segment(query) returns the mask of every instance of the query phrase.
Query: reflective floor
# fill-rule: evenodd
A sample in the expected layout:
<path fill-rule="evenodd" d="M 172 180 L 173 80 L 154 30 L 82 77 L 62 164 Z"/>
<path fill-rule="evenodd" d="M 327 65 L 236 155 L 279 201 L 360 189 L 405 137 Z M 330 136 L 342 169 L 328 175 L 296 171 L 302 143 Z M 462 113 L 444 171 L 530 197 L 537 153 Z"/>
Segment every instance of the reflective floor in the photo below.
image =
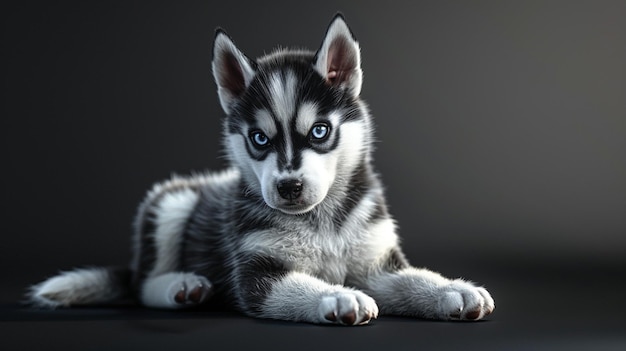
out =
<path fill-rule="evenodd" d="M 537 262 L 531 263 L 492 262 L 489 266 L 477 262 L 468 267 L 476 281 L 483 281 L 496 299 L 497 310 L 483 322 L 440 322 L 385 316 L 364 327 L 328 327 L 248 318 L 234 313 L 214 311 L 158 311 L 123 305 L 108 307 L 69 309 L 42 311 L 28 309 L 17 303 L 24 284 L 16 282 L 3 291 L 0 312 L 0 334 L 4 350 L 44 349 L 52 345 L 57 349 L 97 350 L 236 349 L 283 349 L 308 350 L 329 348 L 413 350 L 445 350 L 449 349 L 484 350 L 626 350 L 626 303 L 624 298 L 626 269 L 620 265 L 563 265 Z"/>

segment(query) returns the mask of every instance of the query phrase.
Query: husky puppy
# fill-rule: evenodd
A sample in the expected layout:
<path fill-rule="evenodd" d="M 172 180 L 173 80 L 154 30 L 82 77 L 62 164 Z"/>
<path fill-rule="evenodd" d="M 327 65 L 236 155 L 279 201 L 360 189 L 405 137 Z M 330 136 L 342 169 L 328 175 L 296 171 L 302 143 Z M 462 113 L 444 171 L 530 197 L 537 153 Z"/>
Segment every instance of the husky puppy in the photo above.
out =
<path fill-rule="evenodd" d="M 68 271 L 32 287 L 28 295 L 31 302 L 37 306 L 50 307 L 102 304 L 130 295 L 147 307 L 173 309 L 187 308 L 212 302 L 235 309 L 249 316 L 302 322 L 362 325 L 382 314 L 400 315 L 443 320 L 479 320 L 494 311 L 494 300 L 485 289 L 463 280 L 451 280 L 431 271 L 410 266 L 400 247 L 394 221 L 388 211 L 380 180 L 372 165 L 373 126 L 367 107 L 359 97 L 362 83 L 359 46 L 342 16 L 338 14 L 330 23 L 319 51 L 278 50 L 255 61 L 244 55 L 223 30 L 218 29 L 214 41 L 212 66 L 221 105 L 226 115 L 223 124 L 224 145 L 231 167 L 223 172 L 172 178 L 153 187 L 139 207 L 134 229 L 134 258 L 129 268 L 93 268 Z"/>

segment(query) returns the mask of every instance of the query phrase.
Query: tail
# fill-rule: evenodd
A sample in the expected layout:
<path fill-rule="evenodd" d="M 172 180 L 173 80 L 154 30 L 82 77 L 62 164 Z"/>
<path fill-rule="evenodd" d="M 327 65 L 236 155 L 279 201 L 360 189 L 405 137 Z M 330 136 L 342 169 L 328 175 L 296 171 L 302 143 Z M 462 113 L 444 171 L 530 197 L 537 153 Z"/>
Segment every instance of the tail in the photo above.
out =
<path fill-rule="evenodd" d="M 37 307 L 52 308 L 85 305 L 92 305 L 110 303 L 130 295 L 130 283 L 131 273 L 130 269 L 115 267 L 113 268 L 95 268 L 77 269 L 59 274 L 31 287 L 27 295 L 27 302 Z"/>

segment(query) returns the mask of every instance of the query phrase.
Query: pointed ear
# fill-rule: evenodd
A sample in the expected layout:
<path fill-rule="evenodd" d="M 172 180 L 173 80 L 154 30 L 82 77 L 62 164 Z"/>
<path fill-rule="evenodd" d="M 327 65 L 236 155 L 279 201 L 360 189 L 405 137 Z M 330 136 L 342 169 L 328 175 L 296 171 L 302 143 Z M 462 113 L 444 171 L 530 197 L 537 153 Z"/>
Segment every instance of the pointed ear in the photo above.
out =
<path fill-rule="evenodd" d="M 360 94 L 362 82 L 362 73 L 360 65 L 360 48 L 357 42 L 346 23 L 344 18 L 341 14 L 337 14 L 331 22 L 327 30 L 325 38 L 315 57 L 314 64 L 315 70 L 325 79 L 328 84 L 346 89 L 355 97 Z"/>
<path fill-rule="evenodd" d="M 218 93 L 221 105 L 226 114 L 230 113 L 230 108 L 233 101 L 241 96 L 248 86 L 254 77 L 256 64 L 245 56 L 235 45 L 232 40 L 222 29 L 218 29 L 214 40 L 212 68 L 214 77 L 218 88 Z"/>

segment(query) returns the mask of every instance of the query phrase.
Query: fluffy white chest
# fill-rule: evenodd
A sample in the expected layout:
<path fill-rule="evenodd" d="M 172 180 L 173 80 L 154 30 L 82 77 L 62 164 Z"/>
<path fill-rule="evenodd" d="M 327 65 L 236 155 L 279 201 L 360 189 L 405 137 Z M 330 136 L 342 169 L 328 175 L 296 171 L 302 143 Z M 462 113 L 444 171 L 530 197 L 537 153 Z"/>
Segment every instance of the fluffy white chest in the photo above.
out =
<path fill-rule="evenodd" d="M 267 255 L 284 263 L 290 269 L 304 273 L 310 274 L 333 284 L 343 284 L 347 275 L 352 271 L 362 271 L 382 258 L 389 250 L 397 245 L 397 238 L 392 220 L 384 220 L 366 227 L 360 226 L 346 226 L 339 231 L 327 230 L 314 230 L 301 228 L 297 231 L 276 231 L 268 230 L 249 234 L 242 243 L 241 249 L 252 254 Z"/>

